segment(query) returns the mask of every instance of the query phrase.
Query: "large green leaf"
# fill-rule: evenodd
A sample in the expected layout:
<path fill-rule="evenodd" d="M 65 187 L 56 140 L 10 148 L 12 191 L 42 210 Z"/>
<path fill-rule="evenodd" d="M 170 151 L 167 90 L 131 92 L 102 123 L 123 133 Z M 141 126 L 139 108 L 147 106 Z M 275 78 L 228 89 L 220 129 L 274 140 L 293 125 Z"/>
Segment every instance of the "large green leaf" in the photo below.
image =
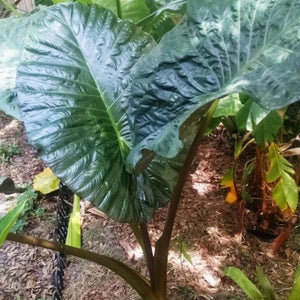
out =
<path fill-rule="evenodd" d="M 21 57 L 27 32 L 30 27 L 31 22 L 36 18 L 37 14 L 32 14 L 26 17 L 18 18 L 14 17 L 2 20 L 0 20 L 0 60 L 0 110 L 4 111 L 7 114 L 19 119 L 21 118 L 20 112 L 18 106 L 15 89 L 17 68 L 20 62 Z"/>
<path fill-rule="evenodd" d="M 127 172 L 124 161 L 131 148 L 131 134 L 126 115 L 127 99 L 135 70 L 135 63 L 152 41 L 148 35 L 144 34 L 131 22 L 118 20 L 111 11 L 95 5 L 90 6 L 79 4 L 65 3 L 48 8 L 32 26 L 31 32 L 27 39 L 22 63 L 18 71 L 17 91 L 24 116 L 25 126 L 31 142 L 36 146 L 42 158 L 58 177 L 82 198 L 88 200 L 115 220 L 126 222 L 141 222 L 149 218 L 157 206 L 166 205 L 177 177 L 177 170 L 181 162 L 166 163 L 164 159 L 156 158 L 145 173 L 137 177 Z"/>
<path fill-rule="evenodd" d="M 222 1 L 206 0 L 190 0 L 187 4 L 187 14 L 185 20 L 164 36 L 159 45 L 140 61 L 134 85 L 130 111 L 132 128 L 135 135 L 134 142 L 136 146 L 129 156 L 129 167 L 135 167 L 144 155 L 148 155 L 148 151 L 153 151 L 164 157 L 174 157 L 183 146 L 184 136 L 189 134 L 191 116 L 200 115 L 199 108 L 215 99 L 231 93 L 242 92 L 249 96 L 261 105 L 269 109 L 277 109 L 297 101 L 300 97 L 300 38 L 299 34 L 300 26 L 300 0 L 226 0 Z"/>

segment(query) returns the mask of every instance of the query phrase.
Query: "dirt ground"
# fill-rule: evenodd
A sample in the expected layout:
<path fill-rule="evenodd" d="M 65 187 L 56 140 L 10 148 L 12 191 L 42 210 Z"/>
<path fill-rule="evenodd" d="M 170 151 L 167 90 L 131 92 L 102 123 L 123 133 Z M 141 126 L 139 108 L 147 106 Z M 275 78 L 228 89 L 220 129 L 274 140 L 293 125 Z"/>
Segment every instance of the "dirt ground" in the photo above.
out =
<path fill-rule="evenodd" d="M 261 266 L 273 285 L 280 299 L 285 300 L 292 284 L 295 270 L 300 257 L 300 228 L 298 224 L 276 258 L 266 255 L 269 245 L 244 231 L 242 242 L 238 242 L 234 237 L 237 227 L 237 206 L 226 204 L 225 199 L 226 191 L 220 188 L 220 180 L 232 162 L 232 143 L 224 138 L 219 131 L 203 140 L 187 180 L 182 197 L 170 250 L 168 278 L 169 282 L 169 300 L 228 299 L 235 297 L 247 299 L 231 280 L 224 278 L 223 271 L 226 266 L 235 266 L 241 268 L 251 279 L 255 278 L 256 267 Z M 0 300 L 22 299 L 51 299 L 52 290 L 51 279 L 54 253 L 48 250 L 18 244 L 6 241 L 0 251 Z M 108 219 L 96 210 L 83 202 L 83 248 L 103 254 L 108 254 L 126 263 L 143 274 L 147 274 L 141 251 L 129 227 L 125 224 L 118 224 Z M 81 300 L 140 300 L 139 296 L 123 281 L 107 269 L 86 261 L 69 257 L 65 275 L 65 288 L 64 299 Z M 10 163 L 0 163 L 0 176 L 9 176 L 19 184 L 30 182 L 44 167 L 36 152 L 27 142 L 22 124 L 0 113 L 0 144 L 18 145 L 21 153 L 13 157 Z M 55 196 L 41 198 L 36 204 L 46 209 L 41 217 L 32 217 L 24 230 L 25 234 L 48 239 L 53 239 Z M 157 240 L 162 230 L 167 208 L 163 208 L 157 211 L 149 225 L 150 235 L 153 242 Z M 6 196 L 0 193 L 0 216 L 12 205 L 17 195 Z M 192 264 L 181 255 L 179 250 L 182 243 L 186 245 Z"/>

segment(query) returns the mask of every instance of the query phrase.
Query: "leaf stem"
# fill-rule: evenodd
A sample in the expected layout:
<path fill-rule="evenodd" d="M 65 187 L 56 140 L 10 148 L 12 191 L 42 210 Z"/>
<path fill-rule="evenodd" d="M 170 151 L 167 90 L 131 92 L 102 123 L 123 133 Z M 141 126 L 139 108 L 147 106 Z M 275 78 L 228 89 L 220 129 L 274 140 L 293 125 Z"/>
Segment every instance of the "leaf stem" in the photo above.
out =
<path fill-rule="evenodd" d="M 22 15 L 9 1 L 5 0 L 0 0 L 4 5 L 5 6 L 11 11 L 18 17 L 21 17 Z"/>
<path fill-rule="evenodd" d="M 148 231 L 147 224 L 148 223 L 141 223 L 139 224 L 135 223 L 131 223 L 129 224 L 135 236 L 143 251 L 144 257 L 146 261 L 150 277 L 151 283 L 153 279 L 153 268 L 154 258 L 151 246 L 151 243 Z"/>
<path fill-rule="evenodd" d="M 121 2 L 120 0 L 116 0 L 117 14 L 120 19 L 122 18 L 122 15 Z"/>
<path fill-rule="evenodd" d="M 141 297 L 145 300 L 158 300 L 149 284 L 148 280 L 134 270 L 130 268 L 121 262 L 107 256 L 91 252 L 86 250 L 73 247 L 43 239 L 36 238 L 31 236 L 26 236 L 19 234 L 8 233 L 7 240 L 40 247 L 45 248 L 63 253 L 66 255 L 72 255 L 98 264 L 108 268 L 117 274 L 121 277 L 136 290 Z"/>
<path fill-rule="evenodd" d="M 152 286 L 156 295 L 159 300 L 166 300 L 167 273 L 168 253 L 173 229 L 177 211 L 180 201 L 181 194 L 193 160 L 198 149 L 199 144 L 203 137 L 216 108 L 218 103 L 217 99 L 210 107 L 205 116 L 201 118 L 199 126 L 199 130 L 191 146 L 186 159 L 182 168 L 179 175 L 170 203 L 170 205 L 165 225 L 163 232 L 156 245 L 154 259 L 153 274 L 155 274 L 154 282 Z"/>

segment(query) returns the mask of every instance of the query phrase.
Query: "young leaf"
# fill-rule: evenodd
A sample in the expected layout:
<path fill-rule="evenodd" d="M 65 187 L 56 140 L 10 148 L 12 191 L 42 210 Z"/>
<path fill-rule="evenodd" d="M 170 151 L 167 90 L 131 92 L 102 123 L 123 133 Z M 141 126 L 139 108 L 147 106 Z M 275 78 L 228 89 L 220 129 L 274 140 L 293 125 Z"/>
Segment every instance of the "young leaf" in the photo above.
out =
<path fill-rule="evenodd" d="M 53 174 L 52 170 L 48 167 L 43 170 L 44 171 L 35 176 L 35 178 L 33 180 L 33 188 L 37 191 L 41 192 L 42 194 L 46 194 L 50 193 L 59 189 L 59 182 L 60 180 Z"/>
<path fill-rule="evenodd" d="M 256 127 L 270 112 L 271 111 L 262 107 L 251 99 L 248 99 L 241 109 L 237 112 L 236 117 L 236 122 L 237 126 L 240 131 L 247 131 L 245 130 L 252 132 Z"/>
<path fill-rule="evenodd" d="M 296 101 L 300 98 L 299 45 L 298 33 L 300 28 L 300 0 L 284 0 L 271 1 L 267 0 L 227 0 L 223 1 L 203 0 L 192 0 L 187 2 L 187 14 L 184 20 L 164 36 L 158 46 L 153 49 L 141 59 L 132 90 L 133 94 L 131 99 L 129 112 L 136 145 L 128 159 L 129 167 L 136 167 L 140 160 L 151 151 L 168 158 L 173 157 L 182 149 L 184 140 L 192 128 L 191 117 L 200 116 L 204 111 L 200 109 L 205 104 L 229 94 L 242 92 L 248 95 L 261 105 L 272 110 L 285 106 Z"/>
<path fill-rule="evenodd" d="M 282 211 L 286 209 L 288 204 L 292 211 L 295 211 L 297 207 L 298 201 L 298 189 L 297 184 L 296 184 L 294 179 L 285 172 L 283 172 L 281 178 L 276 185 L 273 191 L 272 196 L 277 205 Z"/>
<path fill-rule="evenodd" d="M 275 300 L 275 297 L 274 290 L 266 275 L 264 273 L 262 269 L 263 268 L 257 268 L 257 276 L 261 289 L 261 291 L 264 297 L 264 300 Z"/>
<path fill-rule="evenodd" d="M 66 245 L 72 246 L 74 247 L 81 248 L 81 226 L 80 205 L 80 199 L 81 198 L 74 194 L 73 209 L 69 219 L 68 232 L 66 240 Z"/>
<path fill-rule="evenodd" d="M 235 116 L 240 110 L 243 106 L 240 100 L 239 95 L 240 94 L 232 94 L 219 100 L 219 102 L 214 114 L 214 118 L 228 116 Z"/>
<path fill-rule="evenodd" d="M 271 111 L 254 129 L 252 133 L 253 137 L 254 137 L 257 144 L 263 149 L 268 145 L 268 143 L 273 141 L 283 123 L 283 119 L 280 115 L 278 111 Z"/>
<path fill-rule="evenodd" d="M 272 142 L 268 151 L 268 157 L 270 164 L 269 170 L 266 175 L 267 182 L 276 182 L 274 181 L 279 180 L 273 190 L 272 197 L 278 206 L 281 210 L 285 210 L 288 206 L 294 211 L 296 210 L 298 201 L 298 189 L 297 185 L 295 181 L 289 174 L 294 174 L 295 172 L 292 167 L 292 166 L 285 158 L 280 155 L 278 146 Z"/>
<path fill-rule="evenodd" d="M 181 256 L 182 254 L 184 258 L 192 265 L 193 265 L 193 263 L 191 257 L 187 251 L 187 246 L 185 242 L 184 241 L 180 241 L 179 244 Z"/>
<path fill-rule="evenodd" d="M 237 268 L 233 267 L 229 267 L 225 269 L 225 276 L 227 276 L 231 278 L 243 291 L 250 299 L 255 300 L 263 300 L 264 298 L 262 294 L 254 284 L 248 278 L 242 271 Z"/>
<path fill-rule="evenodd" d="M 5 215 L 1 218 L 0 219 L 0 247 L 1 247 L 6 238 L 7 235 L 10 231 L 12 227 L 22 213 L 27 203 L 30 199 L 36 195 L 33 190 L 29 190 L 20 195 L 19 197 L 17 206 L 12 209 Z"/>

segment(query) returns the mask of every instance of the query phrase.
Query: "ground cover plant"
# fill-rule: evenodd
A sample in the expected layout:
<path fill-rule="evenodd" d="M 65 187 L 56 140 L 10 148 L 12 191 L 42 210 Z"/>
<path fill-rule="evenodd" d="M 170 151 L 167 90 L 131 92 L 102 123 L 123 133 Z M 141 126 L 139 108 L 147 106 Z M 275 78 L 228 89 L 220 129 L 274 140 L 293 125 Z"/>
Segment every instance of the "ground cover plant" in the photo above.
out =
<path fill-rule="evenodd" d="M 92 260 L 109 267 L 130 283 L 144 299 L 166 299 L 166 281 L 168 250 L 179 200 L 188 170 L 193 160 L 197 146 L 207 129 L 218 105 L 218 99 L 234 93 L 245 93 L 260 105 L 272 110 L 281 108 L 299 100 L 299 23 L 300 1 L 224 1 L 220 2 L 191 0 L 187 2 L 187 11 L 182 20 L 160 38 L 152 37 L 132 22 L 119 19 L 110 11 L 99 6 L 70 3 L 56 5 L 41 9 L 27 16 L 0 21 L 0 51 L 1 55 L 0 70 L 1 77 L 0 96 L 1 108 L 7 113 L 23 120 L 31 143 L 36 147 L 45 163 L 52 168 L 55 174 L 79 196 L 89 201 L 116 221 L 130 223 L 143 246 L 149 270 L 150 282 L 126 266 L 107 257 L 92 254 L 86 251 L 45 241 L 38 241 L 32 238 L 10 235 L 10 239 L 36 244 L 41 243 L 45 246 Z M 155 253 L 152 252 L 147 230 L 147 222 L 158 207 L 165 205 L 171 201 L 164 231 L 156 246 Z M 153 12 L 141 22 L 146 30 L 156 19 Z M 120 2 L 116 10 L 122 17 Z"/>

